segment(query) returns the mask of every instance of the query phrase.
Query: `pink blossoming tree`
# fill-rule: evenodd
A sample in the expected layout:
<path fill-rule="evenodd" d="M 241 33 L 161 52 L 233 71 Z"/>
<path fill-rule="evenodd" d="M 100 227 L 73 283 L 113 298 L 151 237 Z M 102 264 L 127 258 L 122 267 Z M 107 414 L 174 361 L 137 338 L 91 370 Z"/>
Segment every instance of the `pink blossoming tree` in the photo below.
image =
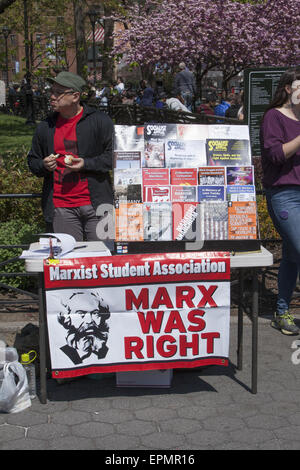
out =
<path fill-rule="evenodd" d="M 230 0 L 172 0 L 152 1 L 146 0 L 143 6 L 139 5 L 133 6 L 126 20 L 130 27 L 118 33 L 114 54 L 123 54 L 126 63 L 140 65 L 144 71 L 152 72 L 156 63 L 166 63 L 173 68 L 182 60 L 195 72 L 199 84 L 207 72 L 213 68 L 217 68 L 223 71 L 223 84 L 225 89 L 228 80 L 247 67 L 263 65 L 274 66 L 289 66 L 299 63 L 300 11 L 300 0 L 266 0 L 262 2 L 242 3 Z"/>

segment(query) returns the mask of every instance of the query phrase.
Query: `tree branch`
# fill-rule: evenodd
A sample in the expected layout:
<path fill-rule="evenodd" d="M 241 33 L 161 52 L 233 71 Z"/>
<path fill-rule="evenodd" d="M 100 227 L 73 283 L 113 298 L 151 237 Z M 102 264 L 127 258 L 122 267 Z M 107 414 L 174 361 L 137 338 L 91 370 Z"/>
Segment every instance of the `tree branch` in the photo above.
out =
<path fill-rule="evenodd" d="M 0 14 L 4 12 L 6 8 L 7 8 L 15 2 L 17 0 L 0 0 Z"/>

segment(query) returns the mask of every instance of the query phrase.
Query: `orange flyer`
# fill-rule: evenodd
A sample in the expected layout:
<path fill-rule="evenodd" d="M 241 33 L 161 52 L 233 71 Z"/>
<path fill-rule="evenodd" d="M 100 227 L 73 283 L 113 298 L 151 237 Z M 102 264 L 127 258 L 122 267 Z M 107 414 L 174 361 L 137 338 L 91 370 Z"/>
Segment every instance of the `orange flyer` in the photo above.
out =
<path fill-rule="evenodd" d="M 241 239 L 257 239 L 257 229 L 256 206 L 256 202 L 250 201 L 246 201 L 242 202 L 230 202 L 228 208 L 228 240 Z"/>
<path fill-rule="evenodd" d="M 143 241 L 143 204 L 139 203 L 121 203 L 118 208 L 115 209 L 116 235 L 116 241 Z"/>

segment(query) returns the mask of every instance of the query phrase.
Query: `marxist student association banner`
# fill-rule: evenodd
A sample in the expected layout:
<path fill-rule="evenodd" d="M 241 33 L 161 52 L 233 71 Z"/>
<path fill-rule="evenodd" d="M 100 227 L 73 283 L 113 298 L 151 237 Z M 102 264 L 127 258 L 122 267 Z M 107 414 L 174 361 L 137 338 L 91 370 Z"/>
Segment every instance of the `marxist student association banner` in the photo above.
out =
<path fill-rule="evenodd" d="M 183 253 L 111 256 L 107 257 L 49 260 L 44 261 L 44 272 L 50 352 L 53 377 L 70 377 L 102 372 L 187 368 L 215 364 L 228 365 L 230 300 L 230 255 L 226 253 Z"/>

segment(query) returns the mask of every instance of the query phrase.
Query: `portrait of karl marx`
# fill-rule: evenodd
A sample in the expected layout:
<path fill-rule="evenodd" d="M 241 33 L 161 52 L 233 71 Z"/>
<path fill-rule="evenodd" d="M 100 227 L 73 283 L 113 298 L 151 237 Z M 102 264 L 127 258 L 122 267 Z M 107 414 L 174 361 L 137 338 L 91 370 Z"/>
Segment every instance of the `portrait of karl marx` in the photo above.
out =
<path fill-rule="evenodd" d="M 82 363 L 94 353 L 97 359 L 101 359 L 105 357 L 108 351 L 107 342 L 109 329 L 107 321 L 110 316 L 109 306 L 104 303 L 103 299 L 98 296 L 96 292 L 85 292 L 73 293 L 69 298 L 66 303 L 62 303 L 62 310 L 57 317 L 58 321 L 67 331 L 66 340 L 67 344 L 60 348 L 71 360 L 75 365 Z"/>

